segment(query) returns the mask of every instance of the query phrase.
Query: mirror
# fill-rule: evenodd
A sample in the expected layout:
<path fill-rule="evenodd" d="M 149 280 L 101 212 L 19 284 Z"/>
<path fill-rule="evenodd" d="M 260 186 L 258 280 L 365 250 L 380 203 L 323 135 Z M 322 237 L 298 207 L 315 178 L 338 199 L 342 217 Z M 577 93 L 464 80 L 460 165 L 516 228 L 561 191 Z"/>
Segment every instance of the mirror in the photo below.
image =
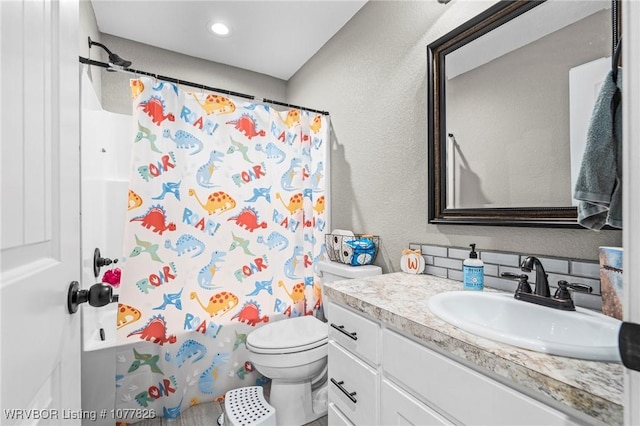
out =
<path fill-rule="evenodd" d="M 573 189 L 580 167 L 589 122 L 600 84 L 611 68 L 612 40 L 612 16 L 618 16 L 610 0 L 570 1 L 501 1 L 473 19 L 428 45 L 429 127 L 429 223 L 578 227 Z"/>

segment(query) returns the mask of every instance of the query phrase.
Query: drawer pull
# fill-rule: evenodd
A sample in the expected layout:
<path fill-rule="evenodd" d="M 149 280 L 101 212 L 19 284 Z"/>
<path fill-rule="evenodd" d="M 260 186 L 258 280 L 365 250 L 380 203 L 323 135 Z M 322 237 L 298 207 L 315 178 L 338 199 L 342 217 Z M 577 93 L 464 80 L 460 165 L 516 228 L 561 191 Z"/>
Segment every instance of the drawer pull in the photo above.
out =
<path fill-rule="evenodd" d="M 349 337 L 354 340 L 357 340 L 356 332 L 348 332 L 344 330 L 344 326 L 341 325 L 339 326 L 333 323 L 329 324 L 335 329 Z"/>
<path fill-rule="evenodd" d="M 343 392 L 354 404 L 357 403 L 357 399 L 355 398 L 356 392 L 349 392 L 343 387 L 344 381 L 340 381 L 340 382 L 336 381 L 334 378 L 330 378 L 331 382 L 336 386 L 337 386 L 339 390 Z"/>

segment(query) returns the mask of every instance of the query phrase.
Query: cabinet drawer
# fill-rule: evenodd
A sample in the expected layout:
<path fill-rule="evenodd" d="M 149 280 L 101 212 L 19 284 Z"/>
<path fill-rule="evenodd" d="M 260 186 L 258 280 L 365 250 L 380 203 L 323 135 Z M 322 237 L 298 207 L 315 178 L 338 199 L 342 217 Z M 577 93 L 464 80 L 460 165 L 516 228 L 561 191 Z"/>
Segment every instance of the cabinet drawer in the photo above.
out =
<path fill-rule="evenodd" d="M 372 425 L 377 424 L 377 412 L 379 392 L 379 384 L 378 373 L 351 354 L 347 352 L 331 340 L 328 345 L 328 365 L 329 385 L 328 396 L 329 402 L 334 404 L 354 425 Z"/>
<path fill-rule="evenodd" d="M 383 401 L 381 409 L 381 425 L 420 425 L 429 426 L 454 425 L 452 423 L 427 406 L 386 380 L 382 380 L 381 391 L 381 401 Z"/>
<path fill-rule="evenodd" d="M 512 425 L 516 424 L 547 425 L 567 425 L 576 423 L 575 419 L 542 403 L 414 342 L 386 328 L 383 332 L 383 350 L 382 359 L 384 372 L 394 377 L 406 387 L 422 397 L 426 403 L 457 422 L 469 424 Z"/>
<path fill-rule="evenodd" d="M 333 426 L 354 426 L 340 411 L 333 403 L 329 403 L 328 407 L 327 424 Z"/>
<path fill-rule="evenodd" d="M 367 361 L 375 365 L 379 365 L 380 359 L 379 351 L 380 329 L 378 324 L 356 313 L 332 303 L 328 310 L 329 316 L 329 338 L 334 340 L 350 351 L 360 356 Z"/>

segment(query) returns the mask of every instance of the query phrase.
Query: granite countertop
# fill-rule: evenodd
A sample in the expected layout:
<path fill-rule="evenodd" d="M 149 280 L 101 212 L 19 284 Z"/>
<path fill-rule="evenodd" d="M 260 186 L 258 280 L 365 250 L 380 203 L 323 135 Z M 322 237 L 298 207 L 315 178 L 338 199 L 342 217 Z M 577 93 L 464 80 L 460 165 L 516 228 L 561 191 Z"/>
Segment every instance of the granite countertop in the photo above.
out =
<path fill-rule="evenodd" d="M 430 297 L 442 292 L 462 290 L 462 283 L 430 275 L 415 275 L 399 272 L 362 279 L 340 281 L 324 284 L 324 291 L 328 298 L 366 314 L 427 344 L 464 362 L 481 372 L 488 372 L 543 400 L 551 399 L 563 406 L 569 407 L 610 425 L 623 425 L 623 364 L 589 361 L 550 355 L 519 348 L 470 334 L 440 319 L 429 311 L 427 304 Z"/>

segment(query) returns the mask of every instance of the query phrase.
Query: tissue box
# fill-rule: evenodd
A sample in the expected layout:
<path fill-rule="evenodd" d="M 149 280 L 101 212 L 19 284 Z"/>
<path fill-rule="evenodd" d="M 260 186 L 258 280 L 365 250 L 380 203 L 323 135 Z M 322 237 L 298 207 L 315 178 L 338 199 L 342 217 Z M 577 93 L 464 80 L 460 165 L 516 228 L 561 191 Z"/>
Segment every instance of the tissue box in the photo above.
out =
<path fill-rule="evenodd" d="M 622 304 L 623 296 L 623 267 L 622 263 L 623 249 L 619 247 L 599 247 L 600 272 L 602 301 L 602 310 L 603 314 L 622 320 L 623 316 L 623 308 Z"/>

